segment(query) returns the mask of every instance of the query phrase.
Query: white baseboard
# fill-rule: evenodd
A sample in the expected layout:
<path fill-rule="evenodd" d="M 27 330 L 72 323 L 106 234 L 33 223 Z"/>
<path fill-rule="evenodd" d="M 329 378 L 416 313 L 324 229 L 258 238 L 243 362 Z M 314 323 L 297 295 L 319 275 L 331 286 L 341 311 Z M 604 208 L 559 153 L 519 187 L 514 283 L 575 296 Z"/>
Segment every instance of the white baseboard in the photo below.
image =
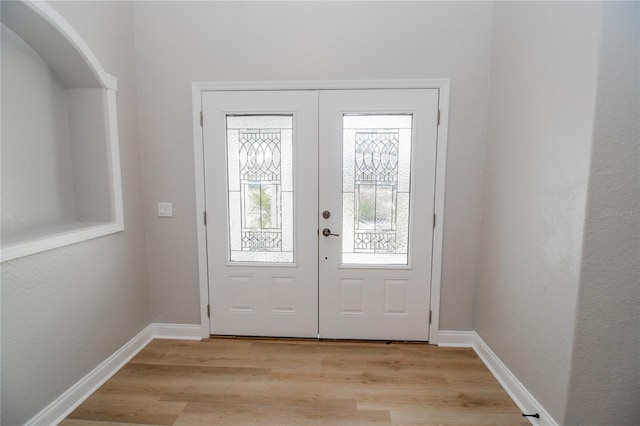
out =
<path fill-rule="evenodd" d="M 440 331 L 438 346 L 451 347 L 471 347 L 495 377 L 523 413 L 532 414 L 538 413 L 541 418 L 526 417 L 533 425 L 540 426 L 557 426 L 558 424 L 551 416 L 507 367 L 475 331 Z"/>
<path fill-rule="evenodd" d="M 526 418 L 534 425 L 557 426 L 558 424 L 553 418 L 531 394 L 526 388 L 491 349 L 478 334 L 476 333 L 473 349 L 513 400 L 523 413 L 532 414 L 538 413 L 540 418 L 530 417 Z"/>
<path fill-rule="evenodd" d="M 71 387 L 34 417 L 27 422 L 25 426 L 48 426 L 58 424 L 128 362 L 149 343 L 155 338 L 162 339 L 201 340 L 201 325 L 189 325 L 153 323 L 148 326 L 78 382 Z"/>
<path fill-rule="evenodd" d="M 200 325 L 180 324 L 151 323 L 154 332 L 153 337 L 159 339 L 196 340 L 202 340 L 202 328 Z"/>
<path fill-rule="evenodd" d="M 477 335 L 476 331 L 439 331 L 439 335 L 438 346 L 447 347 L 472 347 Z"/>

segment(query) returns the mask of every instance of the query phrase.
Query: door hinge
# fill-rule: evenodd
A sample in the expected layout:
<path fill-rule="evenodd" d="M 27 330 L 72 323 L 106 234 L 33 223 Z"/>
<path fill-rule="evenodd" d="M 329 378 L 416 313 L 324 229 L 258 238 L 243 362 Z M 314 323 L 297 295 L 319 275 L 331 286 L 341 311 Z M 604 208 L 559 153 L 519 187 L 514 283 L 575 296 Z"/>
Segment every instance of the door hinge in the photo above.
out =
<path fill-rule="evenodd" d="M 436 215 L 434 212 L 433 217 L 433 228 L 437 227 L 436 226 Z"/>
<path fill-rule="evenodd" d="M 208 303 L 207 308 L 207 315 L 210 319 L 210 306 Z"/>
<path fill-rule="evenodd" d="M 204 225 L 207 225 L 207 215 L 206 211 L 204 211 L 203 216 L 204 221 Z"/>
<path fill-rule="evenodd" d="M 202 128 L 203 126 L 203 113 L 204 112 L 200 111 L 200 124 Z"/>
<path fill-rule="evenodd" d="M 437 125 L 440 125 L 441 119 L 441 114 L 440 110 L 438 110 L 437 115 Z"/>
<path fill-rule="evenodd" d="M 432 320 L 432 312 L 430 309 L 429 314 L 429 324 L 431 324 Z"/>

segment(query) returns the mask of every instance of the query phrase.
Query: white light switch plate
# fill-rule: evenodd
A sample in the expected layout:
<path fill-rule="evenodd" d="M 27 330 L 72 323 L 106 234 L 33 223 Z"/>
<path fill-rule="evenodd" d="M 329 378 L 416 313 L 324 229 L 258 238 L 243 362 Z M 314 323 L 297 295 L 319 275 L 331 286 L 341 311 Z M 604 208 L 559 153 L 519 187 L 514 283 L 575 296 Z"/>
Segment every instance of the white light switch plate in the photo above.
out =
<path fill-rule="evenodd" d="M 158 216 L 161 217 L 172 217 L 172 203 L 170 202 L 158 202 Z"/>

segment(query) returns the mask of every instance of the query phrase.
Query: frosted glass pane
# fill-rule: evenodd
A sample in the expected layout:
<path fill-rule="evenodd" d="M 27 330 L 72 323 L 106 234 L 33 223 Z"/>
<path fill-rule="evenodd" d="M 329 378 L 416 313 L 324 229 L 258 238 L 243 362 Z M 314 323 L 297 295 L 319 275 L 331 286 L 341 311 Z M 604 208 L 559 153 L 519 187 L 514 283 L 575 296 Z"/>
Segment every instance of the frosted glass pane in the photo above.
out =
<path fill-rule="evenodd" d="M 293 252 L 294 243 L 293 238 L 293 213 L 283 215 L 282 230 L 282 250 L 285 251 Z M 283 211 L 288 212 L 293 212 L 293 192 L 282 192 L 282 207 Z"/>
<path fill-rule="evenodd" d="M 355 155 L 355 129 L 344 129 L 343 140 L 343 163 L 344 167 L 353 167 Z M 353 173 L 343 173 L 343 192 L 352 193 L 354 192 L 354 177 Z"/>
<path fill-rule="evenodd" d="M 229 233 L 230 247 L 231 251 L 241 250 L 241 220 L 240 215 L 229 215 Z M 228 200 L 229 204 L 229 211 L 240 211 L 241 207 L 240 192 L 238 191 L 232 191 L 234 192 L 229 192 L 229 196 Z"/>
<path fill-rule="evenodd" d="M 292 136 L 293 132 L 292 129 L 282 129 L 281 136 L 282 140 L 281 147 L 281 169 L 287 172 L 282 173 L 282 191 L 293 191 L 293 172 L 289 172 L 293 170 L 293 151 Z"/>
<path fill-rule="evenodd" d="M 343 116 L 343 195 L 342 264 L 391 265 L 408 264 L 408 243 L 410 208 L 412 114 L 384 115 L 362 115 L 353 114 Z"/>
<path fill-rule="evenodd" d="M 245 263 L 293 263 L 294 259 L 293 252 L 270 252 L 248 251 L 232 251 L 230 259 L 232 263 L 240 262 Z"/>
<path fill-rule="evenodd" d="M 351 115 L 344 115 L 343 120 L 343 129 L 367 129 L 371 128 L 380 129 L 412 129 L 412 114 L 406 114 L 384 115 L 372 114 L 355 114 Z"/>
<path fill-rule="evenodd" d="M 231 262 L 292 262 L 294 257 L 293 248 L 293 165 L 292 160 L 293 144 L 292 131 L 293 117 L 277 115 L 249 115 L 245 116 L 229 115 L 227 119 L 227 167 L 230 253 L 229 258 Z"/>
<path fill-rule="evenodd" d="M 410 194 L 406 193 L 399 193 L 397 196 L 397 219 L 396 224 L 397 228 L 396 235 L 397 252 L 408 252 L 409 226 Z"/>
<path fill-rule="evenodd" d="M 275 129 L 279 130 L 284 129 L 292 129 L 293 120 L 291 115 L 227 115 L 227 129 Z"/>
<path fill-rule="evenodd" d="M 240 191 L 239 156 L 239 150 L 238 131 L 230 128 L 227 132 L 228 156 L 228 166 L 229 170 L 228 177 L 228 185 L 230 191 Z"/>
<path fill-rule="evenodd" d="M 399 149 L 398 156 L 399 154 L 398 166 L 398 192 L 409 192 L 410 188 L 410 177 L 411 151 L 411 129 L 399 129 Z"/>

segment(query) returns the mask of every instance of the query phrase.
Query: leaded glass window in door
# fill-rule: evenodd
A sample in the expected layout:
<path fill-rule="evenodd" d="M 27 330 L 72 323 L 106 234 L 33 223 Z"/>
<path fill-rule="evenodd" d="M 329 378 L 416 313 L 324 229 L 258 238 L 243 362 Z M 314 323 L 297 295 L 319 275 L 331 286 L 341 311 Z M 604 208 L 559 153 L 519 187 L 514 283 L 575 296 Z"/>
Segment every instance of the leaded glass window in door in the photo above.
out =
<path fill-rule="evenodd" d="M 226 120 L 229 232 L 229 261 L 234 262 L 263 262 L 292 263 L 294 259 L 293 236 L 293 117 L 289 115 L 227 115 Z"/>
<path fill-rule="evenodd" d="M 343 115 L 343 217 L 342 264 L 395 265 L 408 265 L 412 134 L 412 114 L 388 115 L 363 115 Z"/>

